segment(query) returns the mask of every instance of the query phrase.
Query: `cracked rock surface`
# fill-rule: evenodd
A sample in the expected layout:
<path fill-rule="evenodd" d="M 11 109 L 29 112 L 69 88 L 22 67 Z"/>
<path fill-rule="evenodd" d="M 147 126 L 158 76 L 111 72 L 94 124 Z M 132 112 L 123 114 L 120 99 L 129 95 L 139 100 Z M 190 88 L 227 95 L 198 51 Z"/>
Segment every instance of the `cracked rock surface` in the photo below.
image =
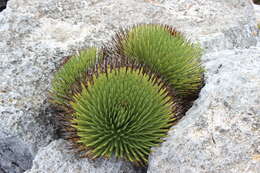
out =
<path fill-rule="evenodd" d="M 4 158 L 5 162 L 1 162 L 0 169 L 9 169 L 9 172 L 22 172 L 30 167 L 33 159 L 34 160 L 31 172 L 47 172 L 43 169 L 48 168 L 48 172 L 68 171 L 73 172 L 75 168 L 78 172 L 96 172 L 104 170 L 108 172 L 139 172 L 133 166 L 123 162 L 117 162 L 113 160 L 103 160 L 93 161 L 75 158 L 73 154 L 66 154 L 69 150 L 65 147 L 62 140 L 57 140 L 56 129 L 53 119 L 54 114 L 48 104 L 48 93 L 52 76 L 64 57 L 71 55 L 83 48 L 90 46 L 100 46 L 107 41 L 119 27 L 140 23 L 159 23 L 171 25 L 182 31 L 193 41 L 200 42 L 205 49 L 204 63 L 207 70 L 207 83 L 195 105 L 181 122 L 175 128 L 179 131 L 172 130 L 168 140 L 152 154 L 149 168 L 149 172 L 176 170 L 181 167 L 200 171 L 207 170 L 214 172 L 213 168 L 228 172 L 241 166 L 253 171 L 252 167 L 258 163 L 250 160 L 251 154 L 257 154 L 258 150 L 249 146 L 250 142 L 258 146 L 256 138 L 258 133 L 242 126 L 244 121 L 240 118 L 247 114 L 247 124 L 257 129 L 257 114 L 253 106 L 245 106 L 245 102 L 252 104 L 257 95 L 257 79 L 253 80 L 258 68 L 259 62 L 257 58 L 258 49 L 252 48 L 245 50 L 231 50 L 235 48 L 248 48 L 257 44 L 256 36 L 257 32 L 253 6 L 250 0 L 94 0 L 30 0 L 8 0 L 7 8 L 0 13 L 0 134 L 9 134 L 3 138 L 2 146 L 11 146 L 14 155 L 8 155 L 4 147 L 0 147 L 0 153 L 4 153 L 0 160 Z M 194 139 L 194 143 L 187 139 L 190 134 L 188 128 L 193 126 L 203 128 Z M 224 126 L 223 115 L 227 115 L 233 127 Z M 197 152 L 201 154 L 202 159 L 192 152 L 192 144 L 198 145 Z M 18 156 L 17 161 L 19 169 L 11 165 L 14 156 Z M 219 131 L 211 135 L 217 127 L 226 135 L 221 136 Z M 240 149 L 237 155 L 230 149 Z M 234 138 L 239 136 L 246 141 L 240 141 Z M 25 157 L 29 161 L 25 165 L 22 161 Z M 219 115 L 219 121 L 215 121 L 215 115 Z M 250 139 L 245 137 L 248 133 L 252 134 Z M 226 164 L 219 166 L 223 158 Z M 200 137 L 205 135 L 205 144 Z M 21 151 L 16 150 L 16 146 L 21 146 Z M 214 73 L 220 65 L 219 73 Z M 238 158 L 242 158 L 242 162 L 237 162 Z M 192 160 L 187 160 L 190 153 Z M 175 146 L 179 146 L 174 150 L 170 148 Z M 206 164 L 202 166 L 198 163 L 203 162 Z M 175 153 L 180 149 L 179 156 Z M 249 90 L 242 90 L 247 86 Z M 245 107 L 238 107 L 243 103 Z M 223 126 L 218 125 L 223 121 Z M 216 160 L 211 162 L 206 159 Z M 223 52 L 224 49 L 231 49 Z M 213 120 L 208 119 L 213 116 Z M 203 151 L 207 152 L 203 156 Z M 220 153 L 230 153 L 225 155 Z M 212 141 L 216 142 L 213 146 Z M 175 137 L 179 134 L 179 138 Z M 161 168 L 163 164 L 165 168 Z"/>

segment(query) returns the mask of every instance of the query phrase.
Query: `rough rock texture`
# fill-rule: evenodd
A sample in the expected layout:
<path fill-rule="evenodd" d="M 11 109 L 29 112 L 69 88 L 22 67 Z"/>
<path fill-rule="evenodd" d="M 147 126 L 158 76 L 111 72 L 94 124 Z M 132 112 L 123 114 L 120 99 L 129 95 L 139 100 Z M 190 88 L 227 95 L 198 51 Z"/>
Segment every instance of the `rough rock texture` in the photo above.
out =
<path fill-rule="evenodd" d="M 167 173 L 205 173 L 217 173 L 221 172 L 230 173 L 258 173 L 260 169 L 260 80 L 259 76 L 260 72 L 260 45 L 256 48 L 251 48 L 247 50 L 223 51 L 216 53 L 208 54 L 203 57 L 204 65 L 206 69 L 206 85 L 202 90 L 199 98 L 181 121 L 170 130 L 169 136 L 163 144 L 158 148 L 154 148 L 154 152 L 151 156 L 148 171 L 150 173 L 156 173 L 160 172 Z"/>
<path fill-rule="evenodd" d="M 7 8 L 0 13 L 0 74 L 0 131 L 5 132 L 13 136 L 22 141 L 20 145 L 28 149 L 34 158 L 39 148 L 48 145 L 46 149 L 53 146 L 48 144 L 56 138 L 55 133 L 55 127 L 52 120 L 53 114 L 49 107 L 47 99 L 52 75 L 61 62 L 63 57 L 74 53 L 78 50 L 88 46 L 101 46 L 104 41 L 108 41 L 113 33 L 120 27 L 140 23 L 163 23 L 172 25 L 185 32 L 190 39 L 196 41 L 200 42 L 207 52 L 236 48 L 236 47 L 245 48 L 256 44 L 256 40 L 255 36 L 257 32 L 256 27 L 254 13 L 252 9 L 252 5 L 249 0 L 138 0 L 44 0 L 9 0 Z M 103 162 L 104 167 L 111 165 L 109 160 Z M 41 164 L 50 163 L 48 160 L 42 160 Z M 65 162 L 67 155 L 64 155 L 64 158 L 59 162 Z M 72 162 L 81 162 L 79 159 Z"/>
<path fill-rule="evenodd" d="M 66 141 L 60 139 L 52 142 L 46 147 L 41 149 L 35 158 L 33 166 L 31 170 L 25 172 L 28 173 L 134 173 L 138 172 L 129 164 L 125 164 L 125 162 L 119 161 L 112 159 L 108 162 L 104 162 L 103 160 L 98 159 L 94 161 L 86 159 L 79 159 L 75 158 L 73 154 L 69 153 L 67 149 L 68 145 Z"/>

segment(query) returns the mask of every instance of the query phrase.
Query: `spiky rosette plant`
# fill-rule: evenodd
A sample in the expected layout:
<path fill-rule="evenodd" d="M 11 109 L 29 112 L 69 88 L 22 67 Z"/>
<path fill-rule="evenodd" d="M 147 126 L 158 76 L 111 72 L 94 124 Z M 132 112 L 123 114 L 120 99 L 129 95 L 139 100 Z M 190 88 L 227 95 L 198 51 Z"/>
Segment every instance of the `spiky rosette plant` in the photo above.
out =
<path fill-rule="evenodd" d="M 113 41 L 112 48 L 106 50 L 106 54 L 118 54 L 122 57 L 128 57 L 139 62 L 139 63 L 143 64 L 154 72 L 157 73 L 175 89 L 178 96 L 186 99 L 187 100 L 191 100 L 196 97 L 203 83 L 203 70 L 200 64 L 200 58 L 202 53 L 202 49 L 199 46 L 188 41 L 182 34 L 171 27 L 166 25 L 152 24 L 145 24 L 143 25 L 137 25 L 129 29 L 122 29 L 117 34 Z"/>
<path fill-rule="evenodd" d="M 202 74 L 203 71 L 200 65 L 201 50 L 198 45 L 192 44 L 180 33 L 170 26 L 162 25 L 138 25 L 129 29 L 121 30 L 114 39 L 111 47 L 102 49 L 102 55 L 94 48 L 83 51 L 79 55 L 71 57 L 58 71 L 55 75 L 52 83 L 51 100 L 59 112 L 57 117 L 59 122 L 60 131 L 63 137 L 71 142 L 80 155 L 80 156 L 94 158 L 100 157 L 125 159 L 142 165 L 146 165 L 151 148 L 161 143 L 166 136 L 169 129 L 183 114 L 189 104 L 182 106 L 178 105 L 185 100 L 187 104 L 196 97 L 203 83 Z"/>
<path fill-rule="evenodd" d="M 66 59 L 62 67 L 56 72 L 52 81 L 51 98 L 51 100 L 57 104 L 65 105 L 66 104 L 72 99 L 73 93 L 78 92 L 80 85 L 79 87 L 79 82 L 81 82 L 86 78 L 87 70 L 94 66 L 97 62 L 103 58 L 101 54 L 99 53 L 97 48 L 90 48 L 81 51 L 76 55 L 70 57 Z"/>
<path fill-rule="evenodd" d="M 70 103 L 73 110 L 73 114 L 69 114 L 65 111 L 61 116 L 63 117 L 63 123 L 64 137 L 69 140 L 74 144 L 74 148 L 78 149 L 81 156 L 85 156 L 93 158 L 100 157 L 104 157 L 108 158 L 113 157 L 126 160 L 143 165 L 147 164 L 147 160 L 151 147 L 155 146 L 162 142 L 163 138 L 167 136 L 167 132 L 178 115 L 178 106 L 174 99 L 174 92 L 162 81 L 150 73 L 145 72 L 142 68 L 135 65 L 123 65 L 121 61 L 120 64 L 112 65 L 98 65 L 98 69 L 91 69 L 94 71 L 89 73 L 87 83 L 82 82 L 82 91 L 74 96 L 74 100 Z"/>

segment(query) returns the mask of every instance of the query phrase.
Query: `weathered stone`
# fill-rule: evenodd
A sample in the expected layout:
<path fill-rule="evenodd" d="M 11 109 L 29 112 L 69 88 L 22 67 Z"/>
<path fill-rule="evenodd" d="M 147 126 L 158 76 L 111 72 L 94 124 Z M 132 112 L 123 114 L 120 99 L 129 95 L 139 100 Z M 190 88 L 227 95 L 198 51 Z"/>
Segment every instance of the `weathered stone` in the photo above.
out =
<path fill-rule="evenodd" d="M 101 159 L 91 160 L 86 158 L 84 159 L 80 159 L 76 158 L 74 154 L 69 152 L 68 148 L 68 143 L 62 139 L 51 142 L 48 146 L 41 149 L 34 160 L 32 169 L 25 173 L 136 173 L 141 172 L 141 170 L 133 167 L 131 164 L 122 161 L 118 161 L 114 159 L 107 160 Z"/>
<path fill-rule="evenodd" d="M 260 72 L 260 44 L 259 47 L 246 50 L 223 51 L 221 52 L 208 54 L 203 57 L 203 61 L 206 69 L 206 85 L 202 90 L 198 99 L 180 122 L 170 130 L 169 136 L 163 144 L 159 147 L 155 148 L 150 158 L 148 173 L 155 173 L 161 172 L 168 173 L 189 173 L 217 173 L 221 172 L 226 173 L 258 173 L 260 169 L 260 80 L 259 76 Z"/>

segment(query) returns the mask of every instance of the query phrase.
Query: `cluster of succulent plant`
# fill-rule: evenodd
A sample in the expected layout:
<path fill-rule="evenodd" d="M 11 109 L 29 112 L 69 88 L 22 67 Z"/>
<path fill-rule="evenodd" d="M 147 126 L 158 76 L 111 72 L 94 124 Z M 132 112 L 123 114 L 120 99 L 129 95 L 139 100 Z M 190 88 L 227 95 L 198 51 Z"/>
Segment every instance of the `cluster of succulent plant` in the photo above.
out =
<path fill-rule="evenodd" d="M 137 25 L 127 29 L 121 29 L 112 40 L 111 44 L 100 49 L 94 48 L 87 49 L 82 51 L 77 55 L 70 57 L 56 73 L 52 82 L 51 101 L 59 111 L 58 118 L 62 136 L 70 141 L 76 151 L 83 157 L 88 157 L 93 158 L 102 157 L 106 158 L 115 157 L 119 159 L 124 159 L 142 165 L 146 165 L 148 161 L 148 157 L 152 147 L 159 145 L 167 135 L 169 129 L 183 113 L 183 103 L 190 103 L 197 95 L 203 83 L 203 71 L 200 65 L 201 50 L 198 46 L 191 43 L 179 32 L 169 26 L 156 24 L 146 24 L 144 25 Z"/>

